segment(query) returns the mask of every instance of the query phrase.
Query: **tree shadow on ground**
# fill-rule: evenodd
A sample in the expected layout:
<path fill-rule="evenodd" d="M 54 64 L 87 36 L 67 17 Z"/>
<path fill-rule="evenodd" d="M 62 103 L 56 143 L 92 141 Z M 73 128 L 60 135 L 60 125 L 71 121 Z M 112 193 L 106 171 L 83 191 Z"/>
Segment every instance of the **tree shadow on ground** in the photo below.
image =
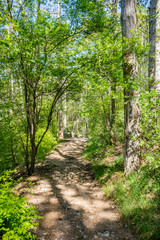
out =
<path fill-rule="evenodd" d="M 40 214 L 44 218 L 38 220 L 39 225 L 36 231 L 37 236 L 37 240 L 70 240 L 83 239 L 92 240 L 96 239 L 100 240 L 107 239 L 133 239 L 129 233 L 123 228 L 119 221 L 119 217 L 116 213 L 113 206 L 106 202 L 106 198 L 104 197 L 95 180 L 89 164 L 84 162 L 80 157 L 82 154 L 82 149 L 78 150 L 78 144 L 73 143 L 74 149 L 71 148 L 66 151 L 62 148 L 68 145 L 64 145 L 59 149 L 57 149 L 55 155 L 48 156 L 46 161 L 36 166 L 34 176 L 31 177 L 25 180 L 34 182 L 30 193 L 25 194 L 35 206 L 40 210 Z"/>

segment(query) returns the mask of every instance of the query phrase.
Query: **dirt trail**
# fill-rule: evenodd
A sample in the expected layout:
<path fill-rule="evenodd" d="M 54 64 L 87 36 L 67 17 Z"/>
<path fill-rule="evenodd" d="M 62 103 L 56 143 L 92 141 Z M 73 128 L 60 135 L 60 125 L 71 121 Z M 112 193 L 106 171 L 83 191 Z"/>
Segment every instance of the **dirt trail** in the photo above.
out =
<path fill-rule="evenodd" d="M 44 218 L 39 220 L 39 225 L 36 231 L 37 236 L 37 240 L 80 240 L 84 239 L 91 240 L 106 240 L 104 239 L 113 240 L 135 240 L 126 228 L 122 226 L 119 215 L 114 207 L 113 203 L 108 200 L 104 196 L 102 191 L 95 180 L 90 170 L 89 164 L 83 161 L 82 154 L 85 144 L 85 140 L 72 139 L 62 143 L 59 148 L 48 156 L 44 162 L 36 166 L 36 170 L 34 175 L 26 179 L 21 190 L 26 197 L 35 205 L 40 209 L 40 214 Z M 31 180 L 36 184 L 31 187 L 29 191 L 26 191 L 28 183 Z"/>

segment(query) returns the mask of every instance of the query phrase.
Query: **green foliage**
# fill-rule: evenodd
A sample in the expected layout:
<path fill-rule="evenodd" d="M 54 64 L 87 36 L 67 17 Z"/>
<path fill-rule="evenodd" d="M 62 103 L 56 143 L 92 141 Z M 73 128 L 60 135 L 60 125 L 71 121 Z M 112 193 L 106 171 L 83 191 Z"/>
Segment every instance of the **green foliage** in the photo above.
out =
<path fill-rule="evenodd" d="M 143 92 L 142 91 L 140 99 L 141 107 L 141 111 L 142 119 L 141 124 L 142 138 L 141 145 L 144 149 L 152 151 L 157 149 L 158 146 L 160 141 L 160 102 L 159 93 L 154 90 L 149 93 Z"/>
<path fill-rule="evenodd" d="M 5 123 L 2 125 L 0 137 L 0 151 L 1 155 L 0 160 L 0 173 L 1 173 L 7 169 L 14 169 L 17 165 L 21 165 L 23 167 L 25 164 L 25 154 L 24 147 L 23 143 L 25 142 L 26 138 L 24 131 L 24 130 L 20 125 L 16 127 L 14 122 L 11 126 L 6 120 Z M 57 143 L 56 139 L 56 135 L 54 132 L 54 136 L 51 132 L 51 130 L 49 130 L 43 140 L 38 149 L 37 155 L 37 159 L 40 160 L 44 160 L 45 158 L 46 153 L 48 153 Z M 39 128 L 37 132 L 36 139 L 37 143 L 38 141 L 42 135 L 45 129 L 43 128 Z M 53 128 L 55 128 L 55 122 L 52 127 Z M 30 143 L 29 141 L 29 145 L 30 147 Z"/>
<path fill-rule="evenodd" d="M 105 153 L 105 150 L 108 143 L 109 145 L 109 142 L 110 136 L 107 134 L 103 132 L 103 130 L 102 129 L 101 133 L 94 135 L 94 133 L 90 134 L 91 135 L 87 144 L 86 148 L 84 152 L 84 158 L 88 159 L 92 159 L 96 157 L 99 159 L 103 158 Z"/>
<path fill-rule="evenodd" d="M 0 177 L 0 236 L 4 240 L 10 240 L 35 239 L 35 235 L 33 234 L 34 230 L 38 223 L 34 220 L 38 218 L 40 218 L 39 217 L 35 208 L 30 204 L 29 204 L 25 198 L 18 196 L 15 192 L 17 191 L 13 188 L 17 182 L 11 180 L 12 174 L 15 172 L 7 171 L 5 174 Z"/>
<path fill-rule="evenodd" d="M 67 16 L 70 21 L 71 26 L 73 27 L 77 27 L 78 24 L 83 26 L 84 32 L 86 34 L 90 34 L 96 31 L 97 32 L 103 31 L 103 30 L 105 27 L 106 22 L 105 21 L 105 16 L 104 5 L 102 1 L 98 1 L 96 2 L 92 0 L 90 1 L 83 0 L 79 1 L 71 0 L 63 0 L 62 3 L 62 5 Z"/>
<path fill-rule="evenodd" d="M 55 137 L 52 134 L 50 130 L 46 133 L 46 134 L 41 143 L 38 149 L 37 156 L 38 159 L 40 160 L 44 160 L 46 155 L 46 153 L 47 153 L 56 146 L 57 142 Z M 44 129 L 43 128 L 39 128 L 39 130 L 37 132 L 37 140 L 35 141 L 39 142 L 38 141 L 41 137 L 44 131 Z"/>
<path fill-rule="evenodd" d="M 22 164 L 23 160 L 23 150 L 22 141 L 21 137 L 24 141 L 24 137 L 22 137 L 23 131 L 23 128 L 21 128 L 21 124 L 17 125 L 16 122 L 16 117 L 15 115 L 15 119 L 9 117 L 3 118 L 2 118 L 0 126 L 1 127 L 0 132 L 0 154 L 1 152 L 0 161 L 1 161 L 0 168 L 0 172 L 1 172 L 6 169 L 10 169 L 14 168 L 17 164 Z"/>
<path fill-rule="evenodd" d="M 159 195 L 160 191 L 160 170 L 159 157 L 155 158 L 152 154 L 148 154 L 145 163 L 141 167 L 138 172 L 132 173 L 126 178 L 124 178 L 122 173 L 123 167 L 123 157 L 121 156 L 117 158 L 114 162 L 106 162 L 104 159 L 98 162 L 93 160 L 92 168 L 94 172 L 96 177 L 99 181 L 104 187 L 105 194 L 115 200 L 125 222 L 127 222 L 137 235 L 137 239 L 142 240 L 158 240 L 160 235 L 160 224 L 159 226 L 160 216 L 159 214 L 160 210 L 160 199 Z M 109 156 L 114 155 L 113 151 Z"/>
<path fill-rule="evenodd" d="M 105 184 L 108 180 L 111 180 L 114 174 L 118 172 L 121 174 L 123 174 L 124 167 L 123 164 L 123 157 L 122 155 L 118 157 L 117 157 L 115 161 L 114 162 L 110 162 L 103 164 L 105 163 L 101 163 L 101 161 L 93 163 L 92 168 L 92 169 L 95 174 L 96 179 L 99 180 L 99 181 L 101 185 Z"/>
<path fill-rule="evenodd" d="M 139 239 L 146 240 L 158 240 L 160 235 L 160 227 L 159 223 L 160 219 L 159 213 L 160 209 L 160 200 L 159 196 L 160 190 L 160 167 L 155 161 L 155 160 L 150 158 L 146 163 L 139 171 L 138 173 L 131 174 L 126 180 L 118 182 L 115 186 L 115 190 L 111 195 L 116 199 L 123 217 L 128 220 L 135 232 L 139 235 Z"/>

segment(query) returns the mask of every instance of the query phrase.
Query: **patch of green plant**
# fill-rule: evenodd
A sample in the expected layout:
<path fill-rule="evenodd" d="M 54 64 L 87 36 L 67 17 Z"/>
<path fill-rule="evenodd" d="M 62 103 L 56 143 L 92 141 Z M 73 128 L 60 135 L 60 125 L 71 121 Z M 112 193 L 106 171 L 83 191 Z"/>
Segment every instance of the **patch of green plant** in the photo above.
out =
<path fill-rule="evenodd" d="M 100 184 L 104 186 L 104 190 L 105 194 L 115 200 L 121 214 L 123 218 L 130 226 L 137 235 L 137 239 L 142 240 L 159 240 L 160 232 L 160 224 L 159 226 L 160 218 L 160 171 L 159 156 L 156 151 L 151 153 L 147 153 L 146 160 L 145 164 L 142 165 L 138 172 L 132 173 L 126 178 L 123 177 L 123 156 L 121 155 L 116 158 L 114 162 L 107 162 L 105 163 L 104 159 L 98 159 L 92 158 L 92 169 L 94 173 L 96 178 Z M 107 156 L 112 156 L 114 153 L 113 149 L 108 149 L 106 155 Z M 115 179 L 114 176 L 118 176 Z"/>
<path fill-rule="evenodd" d="M 99 181 L 102 186 L 107 181 L 112 178 L 113 174 L 117 172 L 118 172 L 122 173 L 123 169 L 123 157 L 122 155 L 118 157 L 117 157 L 115 161 L 113 162 L 106 162 L 105 164 L 101 164 L 101 161 L 93 163 L 92 165 L 92 169 L 95 175 L 95 178 Z"/>
<path fill-rule="evenodd" d="M 37 155 L 37 159 L 40 160 L 44 160 L 46 155 L 46 153 L 47 153 L 54 148 L 57 144 L 56 138 L 55 138 L 51 132 L 52 131 L 48 131 L 42 141 L 38 149 Z M 42 135 L 44 131 L 43 127 L 42 129 L 41 127 L 37 132 L 37 140 L 40 139 L 40 138 Z"/>
<path fill-rule="evenodd" d="M 141 144 L 141 148 L 142 146 L 145 150 L 146 151 L 153 151 L 153 148 L 155 151 L 155 148 L 159 146 L 160 140 L 160 99 L 159 95 L 155 89 L 147 93 L 144 91 L 140 94 L 141 114 L 141 137 L 142 135 Z"/>
<path fill-rule="evenodd" d="M 148 157 L 146 162 L 139 171 L 131 174 L 125 179 L 121 179 L 118 181 L 107 184 L 107 186 L 105 189 L 105 193 L 112 198 L 115 199 L 119 209 L 125 221 L 127 221 L 137 235 L 139 240 L 159 240 L 160 232 L 160 223 L 159 225 L 160 219 L 160 166 L 156 160 L 152 157 Z"/>
<path fill-rule="evenodd" d="M 0 238 L 2 237 L 3 240 L 20 240 L 35 239 L 36 237 L 34 233 L 34 229 L 38 224 L 36 221 L 37 218 L 40 218 L 37 214 L 35 207 L 28 203 L 26 199 L 23 197 L 21 197 L 16 194 L 16 190 L 14 187 L 17 182 L 16 182 L 10 179 L 13 173 L 13 171 L 6 171 L 5 175 L 0 176 Z"/>
<path fill-rule="evenodd" d="M 21 156 L 22 156 L 21 153 L 22 148 L 19 137 L 17 133 L 17 131 L 20 131 L 20 128 L 19 128 L 13 124 L 12 123 L 12 127 L 6 120 L 5 124 L 1 124 L 0 129 L 1 129 L 0 134 L 0 154 L 1 152 L 0 161 L 0 172 L 2 172 L 6 170 L 13 169 L 15 168 L 18 161 L 17 159 L 22 159 Z M 12 120 L 10 119 L 9 119 L 10 121 Z M 21 147 L 21 149 L 19 148 Z"/>
<path fill-rule="evenodd" d="M 95 135 L 89 138 L 89 142 L 88 140 L 86 148 L 85 150 L 83 154 L 84 154 L 84 159 L 90 159 L 90 160 L 95 158 L 99 159 L 103 159 L 103 156 L 104 158 L 106 148 L 109 143 L 110 136 L 105 134 L 97 134 L 95 137 Z"/>

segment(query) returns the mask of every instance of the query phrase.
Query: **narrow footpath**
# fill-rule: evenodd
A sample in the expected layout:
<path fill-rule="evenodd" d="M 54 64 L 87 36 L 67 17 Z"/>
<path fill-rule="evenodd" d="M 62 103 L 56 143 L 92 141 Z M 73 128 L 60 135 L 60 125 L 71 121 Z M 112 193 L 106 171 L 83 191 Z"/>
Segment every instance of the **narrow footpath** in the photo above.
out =
<path fill-rule="evenodd" d="M 89 163 L 83 161 L 82 156 L 85 144 L 85 139 L 71 139 L 64 142 L 58 147 L 56 151 L 52 152 L 47 156 L 45 161 L 36 165 L 36 170 L 33 176 L 29 177 L 23 182 L 23 186 L 21 189 L 21 193 L 28 198 L 29 202 L 33 203 L 39 210 L 40 215 L 44 218 L 39 220 L 39 225 L 36 230 L 37 240 L 84 240 L 82 239 L 91 240 L 135 240 L 127 228 L 121 223 L 119 215 L 115 208 L 114 203 L 106 198 L 91 172 Z M 35 184 L 28 189 L 28 185 L 31 180 Z"/>

